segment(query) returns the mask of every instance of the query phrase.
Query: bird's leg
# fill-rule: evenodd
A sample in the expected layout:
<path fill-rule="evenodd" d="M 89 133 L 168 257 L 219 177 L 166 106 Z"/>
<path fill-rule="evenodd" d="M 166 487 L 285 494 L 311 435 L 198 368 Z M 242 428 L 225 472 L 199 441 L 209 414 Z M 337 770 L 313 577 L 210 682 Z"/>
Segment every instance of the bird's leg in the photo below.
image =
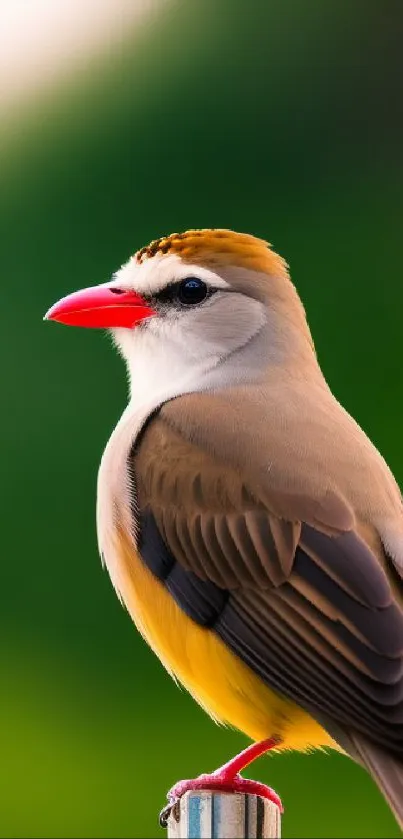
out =
<path fill-rule="evenodd" d="M 210 774 L 202 774 L 194 779 L 181 780 L 172 787 L 167 794 L 168 804 L 162 811 L 160 815 L 160 824 L 165 828 L 171 810 L 179 800 L 187 791 L 206 790 L 221 792 L 228 792 L 258 795 L 274 802 L 282 812 L 281 800 L 271 788 L 259 782 L 244 778 L 239 774 L 242 770 L 260 756 L 279 745 L 281 741 L 275 737 L 250 745 L 228 762 Z"/>

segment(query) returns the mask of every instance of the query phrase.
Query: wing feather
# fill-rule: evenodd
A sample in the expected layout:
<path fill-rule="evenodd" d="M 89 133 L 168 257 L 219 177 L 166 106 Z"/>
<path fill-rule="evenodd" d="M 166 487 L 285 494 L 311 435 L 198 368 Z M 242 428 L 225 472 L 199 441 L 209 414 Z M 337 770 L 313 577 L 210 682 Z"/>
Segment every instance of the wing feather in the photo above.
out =
<path fill-rule="evenodd" d="M 141 524 L 140 553 L 153 572 L 163 580 L 174 598 L 193 619 L 213 629 L 272 689 L 282 693 L 319 718 L 331 718 L 344 730 L 354 730 L 403 757 L 403 615 L 399 598 L 387 575 L 382 561 L 354 528 L 354 520 L 342 498 L 331 489 L 313 503 L 290 490 L 276 498 L 272 488 L 254 480 L 250 470 L 228 460 L 224 462 L 194 438 L 187 438 L 165 418 L 163 409 L 147 424 L 130 457 Z"/>

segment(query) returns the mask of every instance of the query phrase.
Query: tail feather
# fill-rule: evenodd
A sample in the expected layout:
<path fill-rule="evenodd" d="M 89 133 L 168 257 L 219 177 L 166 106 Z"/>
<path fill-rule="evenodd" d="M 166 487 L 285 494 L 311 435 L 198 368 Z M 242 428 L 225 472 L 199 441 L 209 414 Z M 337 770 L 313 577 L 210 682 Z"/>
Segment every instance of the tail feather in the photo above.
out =
<path fill-rule="evenodd" d="M 403 831 L 403 761 L 388 753 L 378 746 L 370 742 L 365 737 L 349 731 L 349 736 L 354 746 L 360 760 L 374 780 L 386 800 L 400 827 Z"/>

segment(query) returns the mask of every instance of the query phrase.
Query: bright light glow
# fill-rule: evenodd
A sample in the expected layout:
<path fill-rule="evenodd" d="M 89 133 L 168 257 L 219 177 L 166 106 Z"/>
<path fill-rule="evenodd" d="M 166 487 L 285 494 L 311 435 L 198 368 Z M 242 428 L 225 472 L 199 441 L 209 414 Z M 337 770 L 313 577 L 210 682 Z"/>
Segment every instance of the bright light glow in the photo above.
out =
<path fill-rule="evenodd" d="M 0 110 L 14 105 L 40 88 L 49 87 L 63 75 L 75 70 L 95 54 L 107 50 L 126 35 L 128 31 L 149 14 L 156 13 L 165 0 L 0 0 Z"/>

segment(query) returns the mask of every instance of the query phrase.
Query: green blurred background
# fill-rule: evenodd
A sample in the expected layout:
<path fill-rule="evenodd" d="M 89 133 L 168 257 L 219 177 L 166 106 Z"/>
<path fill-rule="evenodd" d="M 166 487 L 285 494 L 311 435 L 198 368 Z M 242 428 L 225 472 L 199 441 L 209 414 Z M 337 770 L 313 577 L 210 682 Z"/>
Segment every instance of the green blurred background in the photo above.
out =
<path fill-rule="evenodd" d="M 158 235 L 195 226 L 225 226 L 267 237 L 287 259 L 308 311 L 322 366 L 336 394 L 374 440 L 403 483 L 402 280 L 402 63 L 403 7 L 400 0 L 168 0 L 72 76 L 2 117 L 0 156 L 0 220 L 2 296 L 2 509 L 0 833 L 4 837 L 164 837 L 156 819 L 167 789 L 177 779 L 210 770 L 246 744 L 243 735 L 216 727 L 183 691 L 179 691 L 137 633 L 116 598 L 97 556 L 94 513 L 96 475 L 101 452 L 127 400 L 125 370 L 106 337 L 94 331 L 71 330 L 41 322 L 45 310 L 60 296 L 79 287 L 103 281 L 139 247 Z M 250 773 L 271 784 L 284 798 L 284 837 L 377 837 L 401 835 L 370 778 L 343 756 L 318 754 L 271 757 L 256 764 Z"/>

